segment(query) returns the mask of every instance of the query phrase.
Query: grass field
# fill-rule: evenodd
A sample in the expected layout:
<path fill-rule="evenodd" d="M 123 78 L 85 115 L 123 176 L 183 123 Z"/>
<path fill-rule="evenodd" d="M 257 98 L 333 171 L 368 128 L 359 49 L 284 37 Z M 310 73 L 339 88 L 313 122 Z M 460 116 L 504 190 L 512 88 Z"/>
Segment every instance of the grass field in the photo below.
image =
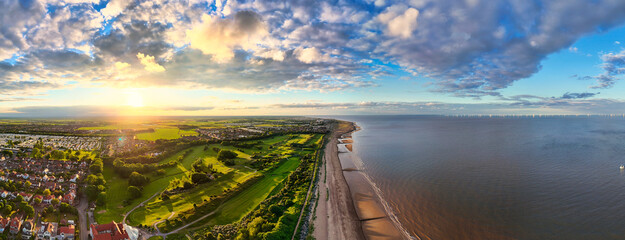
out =
<path fill-rule="evenodd" d="M 144 140 L 154 141 L 158 139 L 177 139 L 183 136 L 195 136 L 199 134 L 196 131 L 192 130 L 181 130 L 177 128 L 156 128 L 154 132 L 142 133 L 140 133 L 136 135 L 137 139 Z"/>
<path fill-rule="evenodd" d="M 149 174 L 151 182 L 144 187 L 143 195 L 126 206 L 122 206 L 123 201 L 127 198 L 127 179 L 123 179 L 115 174 L 111 168 L 105 167 L 104 174 L 107 184 L 107 192 L 116 194 L 107 194 L 107 201 L 106 206 L 97 208 L 95 216 L 98 223 L 106 223 L 112 220 L 119 221 L 123 220 L 123 214 L 155 194 L 161 192 L 167 188 L 171 180 L 184 177 L 195 161 L 200 158 L 211 165 L 223 175 L 214 181 L 199 185 L 188 191 L 178 194 L 171 195 L 169 200 L 162 201 L 158 196 L 149 201 L 144 207 L 138 208 L 127 217 L 128 223 L 135 226 L 140 225 L 151 225 L 164 219 L 176 217 L 179 213 L 192 209 L 194 204 L 200 204 L 211 199 L 210 197 L 223 195 L 225 189 L 230 189 L 262 173 L 250 168 L 247 163 L 253 153 L 267 154 L 271 153 L 279 155 L 286 159 L 276 168 L 264 173 L 262 178 L 223 203 L 215 214 L 196 225 L 204 225 L 225 224 L 235 222 L 252 210 L 262 201 L 275 192 L 276 187 L 281 187 L 283 181 L 292 171 L 298 167 L 300 162 L 298 154 L 312 153 L 312 151 L 297 150 L 290 146 L 290 143 L 306 143 L 317 142 L 321 135 L 305 134 L 283 135 L 261 140 L 260 148 L 242 149 L 238 151 L 235 147 L 216 144 L 210 145 L 205 152 L 204 146 L 198 146 L 190 149 L 194 150 L 175 167 L 166 169 L 165 177 L 160 177 Z M 211 149 L 214 147 L 236 151 L 239 156 L 235 166 L 225 166 L 215 158 L 217 153 Z M 162 161 L 164 162 L 173 161 L 185 151 L 184 150 Z"/>
<path fill-rule="evenodd" d="M 231 223 L 236 221 L 252 210 L 271 193 L 273 189 L 287 177 L 291 171 L 298 167 L 300 161 L 296 158 L 290 158 L 277 168 L 269 172 L 258 182 L 247 188 L 224 203 L 220 208 L 213 216 L 209 217 L 208 224 L 211 225 L 218 225 Z"/>
<path fill-rule="evenodd" d="M 204 225 L 220 225 L 232 223 L 237 221 L 255 208 L 261 202 L 269 196 L 276 193 L 276 188 L 281 187 L 284 179 L 299 166 L 300 161 L 298 157 L 290 157 L 278 167 L 270 171 L 265 173 L 263 178 L 228 200 L 221 205 L 215 214 L 192 226 L 197 227 Z M 287 148 L 288 143 L 321 143 L 322 135 L 318 134 L 316 135 L 302 134 L 277 147 L 278 151 L 283 151 L 287 150 L 292 151 L 288 146 Z M 315 151 L 302 151 L 301 154 L 313 153 Z M 284 141 L 286 138 L 282 138 Z"/>
<path fill-rule="evenodd" d="M 260 174 L 253 170 L 242 166 L 231 166 L 229 167 L 224 165 L 216 159 L 216 154 L 212 149 L 212 147 L 234 150 L 230 147 L 225 147 L 217 145 L 210 145 L 207 151 L 203 151 L 193 159 L 203 158 L 205 162 L 212 164 L 214 169 L 224 175 L 215 181 L 203 184 L 181 194 L 172 195 L 169 200 L 163 200 L 156 198 L 146 204 L 145 208 L 138 209 L 129 215 L 128 220 L 131 225 L 151 225 L 156 222 L 167 217 L 172 216 L 193 208 L 193 204 L 198 204 L 210 200 L 210 196 L 223 194 L 225 189 L 233 188 L 238 184 L 246 181 Z M 249 155 L 236 151 L 242 159 L 249 158 Z M 203 147 L 195 147 L 194 154 L 198 149 L 203 150 Z"/>
<path fill-rule="evenodd" d="M 113 172 L 113 169 L 105 166 L 103 174 L 107 183 L 107 198 L 106 205 L 102 207 L 98 207 L 95 212 L 96 221 L 100 224 L 110 222 L 111 220 L 120 221 L 124 218 L 122 215 L 141 202 L 143 202 L 154 194 L 161 191 L 168 185 L 170 181 L 177 177 L 176 174 L 182 174 L 187 171 L 201 153 L 203 147 L 195 147 L 193 152 L 188 156 L 176 167 L 165 169 L 166 171 L 165 177 L 156 176 L 148 174 L 151 180 L 149 184 L 145 186 L 141 197 L 132 201 L 128 206 L 123 206 L 122 204 L 124 200 L 128 198 L 127 191 L 127 179 L 123 179 Z M 179 156 L 183 154 L 183 151 L 182 151 L 164 160 L 164 162 L 174 161 Z"/>

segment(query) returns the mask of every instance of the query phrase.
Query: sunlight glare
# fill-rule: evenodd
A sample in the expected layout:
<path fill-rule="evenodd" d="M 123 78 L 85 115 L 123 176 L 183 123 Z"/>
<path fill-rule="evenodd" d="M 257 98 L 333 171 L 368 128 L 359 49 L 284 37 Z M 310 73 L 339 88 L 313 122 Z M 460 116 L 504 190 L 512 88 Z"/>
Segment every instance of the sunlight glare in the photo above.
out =
<path fill-rule="evenodd" d="M 134 92 L 127 92 L 127 105 L 133 107 L 143 107 L 143 97 L 138 92 Z"/>

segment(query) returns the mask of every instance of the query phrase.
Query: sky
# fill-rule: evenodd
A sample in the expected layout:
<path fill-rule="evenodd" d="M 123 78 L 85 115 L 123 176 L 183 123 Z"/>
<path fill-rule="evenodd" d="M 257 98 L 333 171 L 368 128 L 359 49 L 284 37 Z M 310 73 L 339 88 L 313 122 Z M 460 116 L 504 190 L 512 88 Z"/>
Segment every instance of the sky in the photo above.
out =
<path fill-rule="evenodd" d="M 156 116 L 271 115 L 428 114 L 625 114 L 625 84 L 621 80 L 625 70 L 625 0 L 507 0 L 417 0 L 401 1 L 379 0 L 347 1 L 275 0 L 232 1 L 176 0 L 1 0 L 0 5 L 0 117 Z"/>

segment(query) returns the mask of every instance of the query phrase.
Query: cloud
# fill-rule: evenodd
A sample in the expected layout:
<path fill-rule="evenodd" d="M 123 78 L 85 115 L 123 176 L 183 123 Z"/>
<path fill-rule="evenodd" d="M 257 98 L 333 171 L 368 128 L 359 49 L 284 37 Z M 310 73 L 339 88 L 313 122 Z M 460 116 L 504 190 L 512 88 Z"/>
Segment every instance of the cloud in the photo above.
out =
<path fill-rule="evenodd" d="M 130 64 L 125 62 L 115 62 L 115 66 L 117 70 L 124 70 L 130 67 Z"/>
<path fill-rule="evenodd" d="M 309 63 L 307 64 L 318 62 L 327 62 L 330 58 L 329 56 L 321 53 L 317 48 L 313 47 L 309 48 L 298 48 L 294 50 L 294 54 L 298 60 L 304 63 Z"/>
<path fill-rule="evenodd" d="M 406 8 L 401 5 L 395 5 L 388 8 L 382 13 L 378 16 L 378 20 L 387 26 L 386 33 L 391 36 L 395 36 L 403 38 L 409 38 L 412 36 L 412 32 L 417 29 L 417 19 L 419 15 L 419 11 L 414 8 Z"/>
<path fill-rule="evenodd" d="M 560 98 L 563 99 L 578 99 L 589 98 L 594 96 L 600 93 L 591 93 L 587 92 L 581 93 L 571 93 L 567 92 Z"/>
<path fill-rule="evenodd" d="M 107 3 L 106 7 L 101 10 L 100 13 L 107 19 L 118 16 L 131 2 L 131 0 L 112 0 Z"/>
<path fill-rule="evenodd" d="M 137 57 L 144 66 L 144 69 L 149 72 L 164 72 L 165 68 L 157 63 L 155 61 L 154 56 L 145 55 L 141 53 L 137 53 Z M 117 62 L 116 65 L 117 67 Z"/>
<path fill-rule="evenodd" d="M 593 77 L 597 82 L 597 84 L 590 87 L 601 89 L 610 88 L 614 85 L 621 75 L 625 74 L 625 50 L 620 51 L 622 52 L 616 53 L 607 53 L 602 55 L 601 58 L 603 62 L 602 65 L 603 73 Z"/>
<path fill-rule="evenodd" d="M 7 59 L 22 49 L 25 49 L 29 47 L 27 42 L 23 36 L 23 32 L 26 27 L 37 23 L 42 19 L 45 13 L 45 10 L 43 5 L 36 1 L 3 0 L 4 1 L 0 1 L 0 61 Z"/>
<path fill-rule="evenodd" d="M 339 91 L 362 87 L 375 87 L 382 83 L 378 76 L 402 71 L 385 66 L 399 66 L 404 71 L 431 81 L 427 90 L 463 97 L 501 96 L 500 90 L 539 71 L 543 60 L 551 54 L 568 49 L 575 51 L 574 43 L 583 36 L 608 30 L 625 22 L 625 1 L 558 0 L 554 1 L 425 0 L 400 2 L 384 1 L 294 1 L 279 2 L 266 0 L 217 2 L 200 0 L 110 1 L 99 11 L 92 0 L 60 0 L 32 1 L 0 0 L 0 60 L 4 60 L 0 77 L 3 84 L 12 90 L 21 85 L 42 91 L 72 84 L 125 87 L 134 85 L 216 89 L 246 92 L 307 91 Z M 603 55 L 604 73 L 593 77 L 598 83 L 597 88 L 610 88 L 622 75 L 622 52 Z M 20 91 L 1 89 L 5 92 Z"/>
<path fill-rule="evenodd" d="M 190 43 L 190 47 L 201 50 L 205 54 L 212 55 L 213 59 L 218 62 L 223 62 L 231 60 L 234 56 L 233 50 L 238 49 L 249 50 L 253 49 L 263 36 L 267 34 L 266 28 L 260 17 L 257 13 L 250 11 L 239 11 L 231 18 L 220 18 L 216 16 L 206 15 L 202 16 L 202 22 L 192 29 L 187 31 L 187 39 Z"/>
<path fill-rule="evenodd" d="M 403 2 L 391 5 L 378 15 L 378 19 L 383 18 L 389 13 L 398 16 L 401 9 L 418 8 L 418 28 L 407 38 L 408 34 L 399 34 L 407 31 L 390 31 L 388 24 L 371 22 L 365 26 L 371 34 L 381 30 L 392 34 L 381 36 L 373 34 L 360 41 L 369 42 L 376 57 L 396 62 L 408 70 L 414 71 L 422 76 L 429 77 L 440 92 L 450 92 L 460 96 L 493 95 L 494 92 L 507 87 L 518 80 L 530 77 L 541 69 L 541 63 L 548 55 L 568 48 L 581 37 L 618 26 L 625 21 L 625 1 L 607 1 L 597 2 L 581 0 L 553 1 L 525 1 L 521 0 L 503 1 L 477 0 L 473 1 L 455 0 L 444 1 L 432 0 L 423 0 L 419 5 L 407 6 Z"/>

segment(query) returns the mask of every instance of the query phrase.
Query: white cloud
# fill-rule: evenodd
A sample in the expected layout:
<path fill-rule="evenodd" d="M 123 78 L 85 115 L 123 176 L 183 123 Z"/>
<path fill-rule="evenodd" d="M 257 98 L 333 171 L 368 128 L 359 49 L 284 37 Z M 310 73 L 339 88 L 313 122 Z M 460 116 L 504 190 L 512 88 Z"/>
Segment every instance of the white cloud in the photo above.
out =
<path fill-rule="evenodd" d="M 303 48 L 301 47 L 294 50 L 294 54 L 300 62 L 311 64 L 309 63 L 324 62 L 325 62 L 329 60 L 331 58 L 327 55 L 321 53 L 318 49 L 314 47 L 308 48 Z"/>
<path fill-rule="evenodd" d="M 137 53 L 137 57 L 144 66 L 144 69 L 149 72 L 164 72 L 165 68 L 157 63 L 156 63 L 154 58 L 153 56 L 145 55 L 141 53 Z"/>
<path fill-rule="evenodd" d="M 205 54 L 211 55 L 215 61 L 224 62 L 231 60 L 234 56 L 234 50 L 238 49 L 249 50 L 256 48 L 256 46 L 267 33 L 266 27 L 258 14 L 250 11 L 241 11 L 235 14 L 233 18 L 221 18 L 216 16 L 206 15 L 202 16 L 202 22 L 186 32 L 187 36 L 187 41 L 190 42 L 190 47 L 200 50 Z"/>
<path fill-rule="evenodd" d="M 122 70 L 126 69 L 130 67 L 130 64 L 125 62 L 117 62 L 116 61 L 115 66 L 117 70 Z M 144 55 L 143 57 L 145 57 Z"/>
<path fill-rule="evenodd" d="M 111 0 L 106 6 L 106 7 L 99 12 L 107 19 L 109 19 L 117 16 L 130 4 L 131 0 Z"/>
<path fill-rule="evenodd" d="M 417 19 L 419 15 L 419 11 L 413 8 L 409 8 L 402 12 L 405 6 L 401 5 L 395 5 L 388 8 L 382 13 L 378 15 L 378 19 L 388 27 L 386 33 L 391 36 L 397 36 L 403 38 L 411 38 L 413 31 L 417 29 Z"/>

